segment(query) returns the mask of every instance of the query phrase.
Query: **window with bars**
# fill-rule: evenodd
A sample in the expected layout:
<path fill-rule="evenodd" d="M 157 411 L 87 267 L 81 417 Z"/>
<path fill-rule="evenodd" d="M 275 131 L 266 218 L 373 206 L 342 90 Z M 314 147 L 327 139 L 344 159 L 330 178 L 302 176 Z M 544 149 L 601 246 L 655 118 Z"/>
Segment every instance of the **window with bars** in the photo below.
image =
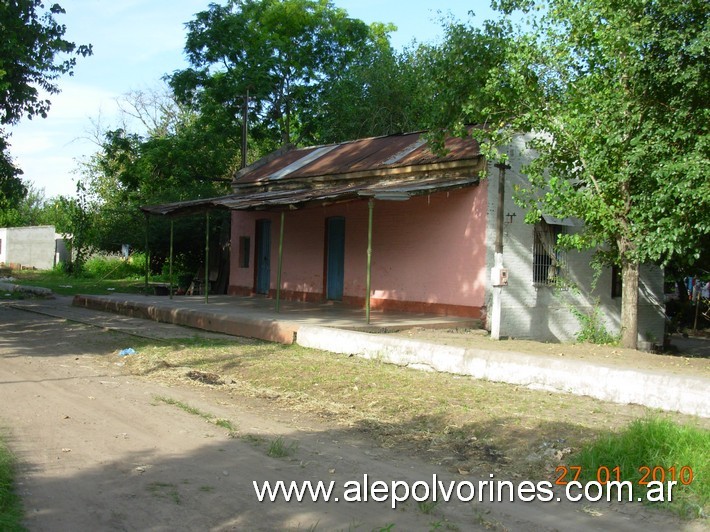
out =
<path fill-rule="evenodd" d="M 562 252 L 557 249 L 557 244 L 558 236 L 565 233 L 565 226 L 548 223 L 544 220 L 540 220 L 534 227 L 533 262 L 533 283 L 537 285 L 554 285 L 560 276 L 563 260 Z"/>

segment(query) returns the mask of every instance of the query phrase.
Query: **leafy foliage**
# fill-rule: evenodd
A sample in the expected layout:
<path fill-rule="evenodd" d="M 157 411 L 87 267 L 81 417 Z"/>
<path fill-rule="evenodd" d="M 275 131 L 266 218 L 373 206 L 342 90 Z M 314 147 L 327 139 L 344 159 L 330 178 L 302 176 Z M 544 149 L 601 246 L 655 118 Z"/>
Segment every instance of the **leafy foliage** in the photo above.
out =
<path fill-rule="evenodd" d="M 24 116 L 31 118 L 37 116 L 46 117 L 50 107 L 50 101 L 48 97 L 59 92 L 56 81 L 61 75 L 71 74 L 78 56 L 86 56 L 92 54 L 91 45 L 77 45 L 64 39 L 66 27 L 56 21 L 55 17 L 65 12 L 59 4 L 54 4 L 45 12 L 42 0 L 14 0 L 0 3 L 0 25 L 2 32 L 0 43 L 0 127 L 15 124 Z M 20 178 L 21 170 L 14 165 L 8 151 L 7 133 L 0 128 L 0 208 L 15 208 L 27 191 Z"/>
<path fill-rule="evenodd" d="M 708 3 L 703 1 L 643 0 L 622 3 L 611 0 L 549 0 L 536 7 L 526 0 L 496 1 L 496 6 L 506 14 L 521 10 L 526 24 L 515 28 L 507 19 L 487 27 L 480 38 L 502 48 L 489 65 L 484 59 L 485 82 L 474 85 L 469 106 L 460 93 L 444 94 L 444 99 L 460 110 L 460 122 L 488 123 L 493 146 L 518 131 L 537 132 L 529 144 L 540 156 L 526 169 L 531 185 L 520 193 L 519 201 L 531 210 L 527 221 L 536 221 L 542 212 L 561 218 L 574 216 L 585 221 L 585 231 L 562 238 L 560 243 L 570 247 L 604 249 L 603 260 L 621 265 L 623 281 L 622 314 L 622 344 L 635 348 L 637 339 L 638 266 L 645 261 L 666 262 L 679 255 L 699 255 L 698 240 L 710 230 L 710 181 L 707 177 L 710 86 L 708 74 Z M 509 45 L 500 45 L 499 37 L 510 37 Z M 460 66 L 466 65 L 464 54 L 457 55 Z M 469 45 L 461 49 L 477 51 Z"/>
<path fill-rule="evenodd" d="M 275 139 L 283 145 L 308 136 L 311 110 L 321 85 L 326 79 L 335 79 L 366 49 L 370 32 L 368 26 L 361 21 L 349 18 L 344 10 L 336 8 L 328 1 L 302 0 L 229 0 L 225 6 L 211 4 L 208 10 L 201 12 L 189 23 L 186 50 L 192 68 L 176 72 L 170 78 L 170 84 L 182 102 L 194 104 L 204 111 L 222 108 L 230 118 L 240 115 L 244 97 L 248 91 L 252 98 L 252 122 L 258 126 L 253 130 L 254 136 Z"/>

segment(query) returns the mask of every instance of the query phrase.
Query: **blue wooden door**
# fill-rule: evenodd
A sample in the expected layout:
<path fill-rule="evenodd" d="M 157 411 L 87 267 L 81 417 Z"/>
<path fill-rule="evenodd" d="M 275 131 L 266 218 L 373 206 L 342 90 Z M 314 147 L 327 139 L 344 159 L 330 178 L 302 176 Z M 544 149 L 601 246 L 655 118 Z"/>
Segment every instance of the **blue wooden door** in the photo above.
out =
<path fill-rule="evenodd" d="M 271 220 L 257 220 L 256 231 L 255 249 L 256 283 L 256 293 L 263 294 L 268 294 L 270 286 L 270 274 L 271 224 Z"/>
<path fill-rule="evenodd" d="M 345 219 L 341 217 L 333 217 L 327 219 L 327 234 L 326 249 L 327 253 L 326 268 L 326 297 L 330 300 L 342 300 L 343 295 L 344 277 L 345 226 Z"/>

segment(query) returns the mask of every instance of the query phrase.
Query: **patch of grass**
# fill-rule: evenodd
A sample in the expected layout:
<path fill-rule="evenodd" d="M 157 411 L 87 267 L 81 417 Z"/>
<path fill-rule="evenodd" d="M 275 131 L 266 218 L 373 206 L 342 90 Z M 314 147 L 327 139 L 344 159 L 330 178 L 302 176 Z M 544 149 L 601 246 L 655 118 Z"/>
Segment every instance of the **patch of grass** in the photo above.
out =
<path fill-rule="evenodd" d="M 242 439 L 247 442 L 254 446 L 258 446 L 262 445 L 265 441 L 265 439 L 261 436 L 256 435 L 252 434 L 246 434 L 242 436 Z"/>
<path fill-rule="evenodd" d="M 419 511 L 424 514 L 429 515 L 434 511 L 438 504 L 438 501 L 418 501 L 417 504 Z"/>
<path fill-rule="evenodd" d="M 267 455 L 274 458 L 282 458 L 290 456 L 295 453 L 298 447 L 298 442 L 294 441 L 287 444 L 283 437 L 280 436 L 270 442 L 267 452 Z"/>
<path fill-rule="evenodd" d="M 121 256 L 96 256 L 89 258 L 83 266 L 83 271 L 84 275 L 98 279 L 113 279 L 111 280 L 131 278 L 136 279 L 141 277 L 145 274 L 146 266 L 146 259 L 144 254 L 135 254 L 126 259 Z"/>
<path fill-rule="evenodd" d="M 17 532 L 26 530 L 21 523 L 23 519 L 23 511 L 21 501 L 14 488 L 15 466 L 15 461 L 14 457 L 5 444 L 2 434 L 0 434 L 0 531 Z"/>
<path fill-rule="evenodd" d="M 528 480 L 555 480 L 555 468 L 562 463 L 577 464 L 568 456 L 599 436 L 622 428 L 635 419 L 647 417 L 652 410 L 642 406 L 613 404 L 582 396 L 572 396 L 448 374 L 419 371 L 355 357 L 342 356 L 296 346 L 284 346 L 255 340 L 241 339 L 236 341 L 180 340 L 134 346 L 140 351 L 140 357 L 125 357 L 125 370 L 166 382 L 184 382 L 187 367 L 217 374 L 226 383 L 222 389 L 237 401 L 242 397 L 265 399 L 274 407 L 313 415 L 359 432 L 388 448 L 395 447 L 403 454 L 417 454 L 451 469 L 492 472 L 499 476 L 509 475 Z M 710 428 L 710 421 L 668 412 L 665 418 Z M 265 452 L 270 442 L 256 436 L 240 435 Z"/>
<path fill-rule="evenodd" d="M 148 491 L 155 496 L 170 499 L 177 505 L 181 505 L 181 500 L 176 485 L 171 483 L 159 482 L 152 482 L 147 487 Z"/>
<path fill-rule="evenodd" d="M 61 295 L 89 294 L 98 295 L 106 295 L 113 292 L 134 293 L 143 293 L 145 288 L 144 281 L 136 276 L 118 279 L 109 279 L 87 275 L 71 276 L 59 270 L 13 270 L 12 275 L 15 284 L 37 286 L 51 289 L 55 293 Z"/>
<path fill-rule="evenodd" d="M 646 488 L 639 481 L 678 481 L 672 492 L 672 502 L 656 503 L 665 505 L 683 518 L 693 518 L 707 516 L 710 504 L 710 431 L 697 427 L 675 423 L 667 419 L 649 418 L 634 421 L 622 430 L 599 438 L 582 449 L 571 461 L 581 466 L 585 480 L 597 480 L 597 472 L 601 470 L 604 476 L 609 469 L 613 480 L 632 481 L 634 489 L 634 498 L 645 497 Z M 692 469 L 692 483 L 689 475 Z"/>
<path fill-rule="evenodd" d="M 201 417 L 206 421 L 227 430 L 232 438 L 237 434 L 238 428 L 228 420 L 222 418 L 218 418 L 211 414 L 202 411 L 184 402 L 171 398 L 163 396 L 154 396 L 155 400 L 166 404 L 176 406 L 187 413 Z"/>

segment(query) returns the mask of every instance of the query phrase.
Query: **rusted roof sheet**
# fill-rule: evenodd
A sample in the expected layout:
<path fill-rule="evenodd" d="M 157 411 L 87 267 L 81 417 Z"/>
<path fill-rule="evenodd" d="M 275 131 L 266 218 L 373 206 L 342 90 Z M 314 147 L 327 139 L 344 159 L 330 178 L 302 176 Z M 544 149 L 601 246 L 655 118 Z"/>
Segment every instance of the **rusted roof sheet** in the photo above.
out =
<path fill-rule="evenodd" d="M 446 154 L 440 156 L 433 153 L 426 143 L 423 132 L 413 133 L 363 139 L 325 146 L 318 146 L 292 150 L 266 163 L 240 173 L 235 180 L 235 184 L 324 176 L 339 175 L 364 171 L 476 159 L 480 154 L 479 146 L 474 139 L 448 138 L 445 143 Z"/>
<path fill-rule="evenodd" d="M 305 207 L 310 204 L 319 204 L 352 201 L 365 198 L 404 200 L 413 196 L 468 187 L 476 185 L 479 181 L 478 176 L 445 178 L 439 177 L 412 180 L 406 178 L 374 183 L 364 181 L 358 184 L 344 184 L 334 183 L 316 188 L 304 188 L 274 191 L 261 191 L 244 194 L 234 194 L 215 198 L 141 207 L 146 214 L 177 216 L 213 209 L 248 210 L 279 210 Z"/>
<path fill-rule="evenodd" d="M 280 210 L 284 208 L 299 208 L 308 204 L 353 201 L 364 197 L 385 198 L 391 198 L 396 192 L 402 200 L 417 195 L 472 186 L 478 183 L 479 179 L 476 175 L 471 177 L 441 178 L 434 178 L 411 180 L 400 180 L 384 183 L 339 184 L 335 183 L 322 187 L 251 193 L 247 194 L 236 194 L 230 197 L 217 200 L 216 204 L 220 206 L 235 210 Z"/>

